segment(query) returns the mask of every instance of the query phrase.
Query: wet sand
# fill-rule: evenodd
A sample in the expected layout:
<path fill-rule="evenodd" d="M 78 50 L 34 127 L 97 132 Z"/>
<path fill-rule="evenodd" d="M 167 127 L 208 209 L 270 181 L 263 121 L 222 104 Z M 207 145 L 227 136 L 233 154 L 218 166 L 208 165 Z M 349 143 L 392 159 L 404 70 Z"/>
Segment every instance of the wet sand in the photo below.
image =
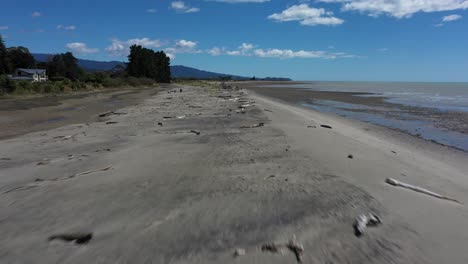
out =
<path fill-rule="evenodd" d="M 0 140 L 0 263 L 296 263 L 296 256 L 285 247 L 282 254 L 262 251 L 262 245 L 287 242 L 294 237 L 304 248 L 303 263 L 466 263 L 468 256 L 465 247 L 468 235 L 464 228 L 468 223 L 468 211 L 465 206 L 385 184 L 385 178 L 390 177 L 454 197 L 468 204 L 467 163 L 465 154 L 380 127 L 353 121 L 284 103 L 247 91 L 229 91 L 171 85 L 172 90 L 184 89 L 182 93 L 159 93 L 137 104 L 115 110 L 122 114 L 110 115 L 92 122 L 69 125 Z M 382 225 L 368 229 L 364 236 L 356 238 L 352 226 L 357 215 L 373 212 L 383 219 Z M 76 233 L 92 233 L 92 239 L 85 244 L 48 239 L 61 233 L 71 238 Z M 245 255 L 234 257 L 235 248 L 245 249 Z"/>
<path fill-rule="evenodd" d="M 105 90 L 67 95 L 35 97 L 36 98 L 12 99 L 0 99 L 0 139 L 4 139 L 32 132 L 46 130 L 76 123 L 84 123 L 96 121 L 96 114 L 104 112 L 111 111 L 131 105 L 139 104 L 145 99 L 155 94 L 159 91 L 164 90 L 164 85 L 159 88 L 131 88 L 115 90 Z"/>
<path fill-rule="evenodd" d="M 279 87 L 271 88 L 264 87 L 272 84 L 259 82 L 255 83 L 247 82 L 239 86 L 247 88 L 259 94 L 278 99 L 288 103 L 310 105 L 319 110 L 324 109 L 359 119 L 359 113 L 363 113 L 365 119 L 374 119 L 379 124 L 411 134 L 411 135 L 430 140 L 436 143 L 450 146 L 461 150 L 468 151 L 468 112 L 443 111 L 433 108 L 417 107 L 387 102 L 385 97 L 377 96 L 367 93 L 315 91 L 311 90 L 294 88 L 287 88 L 288 83 L 284 83 L 284 88 Z M 293 82 L 288 85 L 297 84 L 297 82 Z M 369 116 L 365 114 L 372 114 L 374 117 Z M 329 105 L 331 101 L 334 105 Z M 389 120 L 387 123 L 385 119 Z"/>

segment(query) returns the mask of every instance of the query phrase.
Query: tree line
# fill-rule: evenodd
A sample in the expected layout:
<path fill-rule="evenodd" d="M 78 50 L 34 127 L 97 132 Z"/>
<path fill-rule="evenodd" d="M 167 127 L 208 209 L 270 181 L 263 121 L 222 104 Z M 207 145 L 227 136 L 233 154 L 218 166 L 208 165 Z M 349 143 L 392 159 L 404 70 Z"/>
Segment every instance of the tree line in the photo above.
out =
<path fill-rule="evenodd" d="M 0 80 L 3 80 L 0 86 L 5 85 L 7 74 L 12 74 L 18 68 L 30 68 L 46 69 L 49 80 L 54 81 L 76 82 L 91 83 L 93 87 L 103 86 L 106 87 L 132 85 L 130 86 L 145 85 L 156 82 L 161 83 L 167 83 L 171 81 L 170 62 L 170 58 L 162 51 L 155 51 L 136 45 L 130 46 L 130 53 L 125 67 L 119 66 L 109 71 L 99 72 L 88 72 L 78 66 L 78 59 L 70 52 L 52 55 L 46 62 L 38 62 L 30 52 L 28 48 L 20 46 L 7 48 L 0 34 Z M 8 85 L 13 85 L 8 80 Z"/>

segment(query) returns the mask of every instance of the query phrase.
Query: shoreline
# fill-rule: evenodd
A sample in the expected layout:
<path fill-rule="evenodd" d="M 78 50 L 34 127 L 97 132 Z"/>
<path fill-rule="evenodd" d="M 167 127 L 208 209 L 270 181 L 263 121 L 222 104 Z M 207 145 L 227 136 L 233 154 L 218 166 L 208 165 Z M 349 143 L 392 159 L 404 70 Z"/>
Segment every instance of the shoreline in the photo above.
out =
<path fill-rule="evenodd" d="M 86 124 L 74 124 L 0 140 L 0 227 L 3 233 L 0 239 L 0 262 L 66 263 L 121 262 L 232 263 L 289 263 L 296 260 L 291 253 L 273 254 L 259 250 L 262 244 L 282 243 L 294 237 L 304 248 L 304 263 L 464 263 L 468 256 L 464 247 L 468 237 L 468 231 L 458 228 L 468 224 L 468 211 L 465 206 L 388 185 L 384 179 L 393 178 L 457 198 L 464 204 L 468 203 L 468 185 L 464 174 L 468 169 L 466 153 L 426 142 L 385 128 L 303 108 L 255 94 L 249 90 L 218 90 L 177 85 L 184 91 L 173 93 L 160 92 L 136 104 L 114 110 L 126 114 L 114 115 Z M 382 225 L 368 230 L 363 237 L 357 238 L 351 229 L 355 218 L 362 213 L 375 213 L 384 220 Z M 93 237 L 89 244 L 82 246 L 57 241 L 47 242 L 47 236 L 69 232 L 92 232 Z M 233 257 L 236 248 L 245 249 L 245 256 Z M 332 128 L 321 128 L 322 123 Z"/>
<path fill-rule="evenodd" d="M 298 88 L 264 88 L 262 84 L 249 83 L 243 87 L 272 98 L 276 98 L 288 103 L 292 103 L 297 105 L 301 104 L 318 111 L 331 113 L 348 118 L 378 125 L 405 133 L 424 140 L 463 151 L 468 152 L 468 144 L 465 143 L 468 136 L 468 113 L 453 111 L 443 111 L 436 109 L 404 105 L 385 101 L 388 97 L 382 96 L 374 96 L 368 97 L 359 95 L 376 95 L 371 93 L 343 92 L 316 91 Z"/>

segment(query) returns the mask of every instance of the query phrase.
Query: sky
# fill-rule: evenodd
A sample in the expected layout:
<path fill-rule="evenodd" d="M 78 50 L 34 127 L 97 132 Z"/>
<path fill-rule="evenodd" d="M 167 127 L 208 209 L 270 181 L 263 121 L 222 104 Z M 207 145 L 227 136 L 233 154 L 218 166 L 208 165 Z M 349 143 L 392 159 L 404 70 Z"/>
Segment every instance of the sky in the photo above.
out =
<path fill-rule="evenodd" d="M 268 77 L 287 77 L 297 80 L 381 81 L 468 82 L 468 0 L 224 0 L 187 0 L 183 1 L 145 0 L 122 1 L 94 0 L 65 1 L 61 0 L 24 0 L 3 2 L 0 9 L 0 33 L 8 46 L 26 46 L 34 53 L 58 53 L 71 51 L 79 58 L 107 61 L 126 61 L 129 45 L 136 44 L 156 50 L 164 50 L 171 58 L 171 65 L 183 65 L 211 71 L 246 76 Z"/>

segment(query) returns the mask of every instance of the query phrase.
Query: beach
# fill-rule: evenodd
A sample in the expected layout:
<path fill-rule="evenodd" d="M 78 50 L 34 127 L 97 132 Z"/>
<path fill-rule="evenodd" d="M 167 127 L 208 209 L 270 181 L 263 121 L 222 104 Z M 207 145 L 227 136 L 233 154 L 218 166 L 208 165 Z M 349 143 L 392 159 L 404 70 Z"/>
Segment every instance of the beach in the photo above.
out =
<path fill-rule="evenodd" d="M 0 143 L 0 263 L 296 263 L 297 257 L 289 246 L 272 253 L 265 245 L 283 245 L 292 239 L 304 249 L 300 259 L 305 263 L 467 263 L 468 211 L 467 153 L 395 130 L 315 110 L 295 103 L 297 95 L 283 91 L 281 96 L 260 91 L 255 84 L 231 84 L 245 89 L 218 89 L 175 84 L 147 91 L 141 96 L 104 109 L 86 106 L 97 103 L 86 96 L 58 101 L 54 104 L 20 109 L 4 107 L 0 113 L 0 121 L 12 124 Z M 371 213 L 378 215 L 383 223 L 367 229 L 364 235 L 357 237 L 352 227 L 357 216 Z M 454 198 L 461 203 L 441 199 L 388 184 L 388 177 Z M 60 116 L 56 110 L 83 104 L 81 114 L 71 114 L 57 122 L 47 122 L 38 127 L 27 124 Z M 92 234 L 92 239 L 82 245 L 52 237 L 75 234 Z"/>

